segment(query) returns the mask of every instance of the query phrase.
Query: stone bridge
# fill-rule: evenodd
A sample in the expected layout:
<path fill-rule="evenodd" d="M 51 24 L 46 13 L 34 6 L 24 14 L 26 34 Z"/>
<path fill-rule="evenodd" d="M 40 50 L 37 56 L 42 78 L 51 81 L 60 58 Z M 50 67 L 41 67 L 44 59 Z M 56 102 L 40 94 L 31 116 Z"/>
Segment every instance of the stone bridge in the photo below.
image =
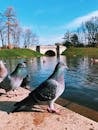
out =
<path fill-rule="evenodd" d="M 67 49 L 65 46 L 61 45 L 37 45 L 39 46 L 34 45 L 32 46 L 30 46 L 29 49 L 40 52 L 41 54 L 45 54 L 49 56 L 53 56 L 62 54 L 63 51 Z"/>

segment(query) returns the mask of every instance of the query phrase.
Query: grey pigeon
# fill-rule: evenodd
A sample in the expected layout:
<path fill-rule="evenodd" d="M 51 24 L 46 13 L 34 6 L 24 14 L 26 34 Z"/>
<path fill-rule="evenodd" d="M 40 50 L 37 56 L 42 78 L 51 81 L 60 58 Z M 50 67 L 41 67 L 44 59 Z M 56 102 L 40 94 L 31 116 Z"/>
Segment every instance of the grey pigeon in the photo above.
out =
<path fill-rule="evenodd" d="M 32 108 L 33 106 L 34 105 L 40 103 L 41 101 L 45 101 L 47 102 L 49 107 L 47 108 L 48 112 L 54 113 L 58 113 L 56 109 L 54 107 L 54 103 L 58 97 L 62 94 L 65 88 L 64 74 L 64 70 L 67 66 L 64 63 L 60 62 L 56 65 L 56 66 L 54 71 L 52 75 L 46 80 L 42 83 L 35 89 L 24 99 L 22 101 L 18 102 L 15 104 L 13 105 L 17 107 L 11 112 L 16 112 L 20 110 L 21 110 L 22 107 L 28 107 Z"/>
<path fill-rule="evenodd" d="M 23 88 L 30 90 L 30 84 L 31 78 L 29 74 L 28 73 L 24 79 L 23 77 L 23 80 L 20 86 Z"/>
<path fill-rule="evenodd" d="M 8 71 L 3 61 L 1 59 L 0 62 L 0 81 L 1 83 L 6 76 L 7 76 L 8 72 Z"/>
<path fill-rule="evenodd" d="M 15 69 L 11 74 L 8 74 L 0 84 L 0 88 L 4 89 L 7 93 L 8 91 L 17 89 L 19 86 L 20 88 L 20 86 L 22 82 L 24 77 L 26 77 L 27 73 L 26 64 L 24 63 L 18 63 L 18 64 Z"/>

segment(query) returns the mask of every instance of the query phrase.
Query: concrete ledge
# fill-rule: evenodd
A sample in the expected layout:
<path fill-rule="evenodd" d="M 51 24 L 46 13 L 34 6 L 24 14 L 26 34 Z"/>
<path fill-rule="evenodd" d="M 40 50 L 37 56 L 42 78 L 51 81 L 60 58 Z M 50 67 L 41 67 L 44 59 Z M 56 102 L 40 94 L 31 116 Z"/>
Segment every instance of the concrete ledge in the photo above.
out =
<path fill-rule="evenodd" d="M 91 119 L 97 122 L 98 122 L 98 111 L 96 111 L 87 107 L 83 106 L 78 104 L 65 99 L 60 98 L 55 102 L 58 104 L 71 110 L 77 113 L 79 113 L 79 114 Z"/>
<path fill-rule="evenodd" d="M 36 106 L 36 107 L 41 110 L 36 112 L 33 111 L 29 111 L 13 113 L 7 114 L 7 112 L 11 111 L 13 108 L 14 103 L 21 100 L 26 96 L 28 95 L 29 91 L 25 90 L 21 88 L 22 89 L 19 89 L 15 92 L 19 95 L 11 98 L 9 98 L 4 95 L 3 94 L 0 98 L 0 130 L 98 130 L 98 123 L 83 116 L 59 105 L 55 104 L 55 107 L 61 111 L 61 115 L 53 114 L 47 112 L 46 110 L 47 106 L 45 105 Z"/>

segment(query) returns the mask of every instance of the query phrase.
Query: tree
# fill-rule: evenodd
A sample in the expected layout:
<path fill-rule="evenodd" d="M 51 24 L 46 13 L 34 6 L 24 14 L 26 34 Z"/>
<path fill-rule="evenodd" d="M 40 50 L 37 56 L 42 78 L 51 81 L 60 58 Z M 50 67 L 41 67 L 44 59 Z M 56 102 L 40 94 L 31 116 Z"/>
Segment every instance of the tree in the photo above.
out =
<path fill-rule="evenodd" d="M 82 23 L 80 27 L 77 28 L 77 33 L 80 44 L 87 44 L 88 42 L 87 38 L 87 34 L 84 24 Z"/>
<path fill-rule="evenodd" d="M 8 41 L 7 39 L 8 47 L 11 43 L 12 34 L 17 25 L 17 21 L 15 12 L 13 7 L 8 7 L 4 13 L 5 19 L 6 30 L 7 34 L 7 37 Z"/>
<path fill-rule="evenodd" d="M 98 31 L 95 35 L 95 41 L 96 39 L 95 43 L 96 41 L 96 46 L 98 46 Z"/>
<path fill-rule="evenodd" d="M 31 45 L 32 32 L 30 29 L 26 29 L 24 32 L 24 45 L 25 47 L 29 47 L 30 43 Z"/>
<path fill-rule="evenodd" d="M 20 41 L 22 33 L 22 28 L 18 25 L 17 24 L 12 33 L 13 39 L 14 48 L 15 47 L 19 47 L 20 43 Z"/>
<path fill-rule="evenodd" d="M 96 29 L 98 28 L 96 28 L 94 23 L 91 21 L 89 21 L 85 23 L 85 26 L 88 32 L 88 43 L 91 44 L 95 44 L 95 34 L 97 30 Z"/>
<path fill-rule="evenodd" d="M 70 38 L 71 38 L 71 34 L 68 30 L 64 35 L 63 40 L 64 38 L 63 46 L 64 44 L 67 48 L 68 47 L 72 46 Z"/>
<path fill-rule="evenodd" d="M 72 46 L 75 46 L 79 43 L 77 34 L 73 34 L 70 39 L 72 44 L 74 45 Z"/>
<path fill-rule="evenodd" d="M 64 40 L 70 42 L 70 40 L 71 34 L 68 30 L 65 34 L 63 39 L 66 39 Z"/>
<path fill-rule="evenodd" d="M 24 32 L 24 45 L 25 47 L 29 47 L 30 45 L 34 45 L 36 42 L 38 45 L 38 38 L 36 34 L 31 31 L 33 30 L 29 29 L 26 29 Z"/>
<path fill-rule="evenodd" d="M 38 44 L 39 40 L 38 36 L 34 33 L 32 35 L 32 45 L 37 44 Z"/>
<path fill-rule="evenodd" d="M 95 46 L 96 44 L 96 33 L 98 33 L 98 17 L 92 17 L 92 18 L 84 23 L 82 23 L 81 29 L 82 27 L 82 32 L 83 32 L 85 37 L 85 41 L 88 41 L 88 44 L 91 46 Z"/>
<path fill-rule="evenodd" d="M 0 37 L 2 45 L 3 48 L 4 46 L 5 34 L 5 29 L 4 31 L 5 27 L 4 22 L 4 17 L 2 13 L 0 13 Z"/>
<path fill-rule="evenodd" d="M 26 29 L 24 32 L 23 30 L 19 25 L 19 23 L 16 17 L 16 14 L 13 7 L 8 7 L 4 12 L 0 13 L 0 38 L 2 46 L 3 48 L 6 44 L 6 47 L 19 47 L 20 43 L 22 45 L 21 43 L 23 42 L 24 46 L 28 46 L 27 47 L 33 44 L 38 44 L 38 36 L 34 33 L 33 33 L 31 29 Z"/>

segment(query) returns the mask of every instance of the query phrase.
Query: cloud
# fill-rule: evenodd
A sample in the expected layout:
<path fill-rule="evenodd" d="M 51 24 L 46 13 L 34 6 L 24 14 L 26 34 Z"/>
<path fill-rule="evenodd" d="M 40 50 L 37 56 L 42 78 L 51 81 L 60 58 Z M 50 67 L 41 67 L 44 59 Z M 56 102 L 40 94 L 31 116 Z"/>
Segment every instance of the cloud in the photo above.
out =
<path fill-rule="evenodd" d="M 80 26 L 83 22 L 85 22 L 89 20 L 93 17 L 97 17 L 96 16 L 98 17 L 98 10 L 97 10 L 95 11 L 94 11 L 84 16 L 79 17 L 73 20 L 67 24 L 66 23 L 65 28 L 70 30 L 71 28 L 71 30 L 76 28 Z"/>
<path fill-rule="evenodd" d="M 26 26 L 23 28 L 28 28 L 28 27 L 32 28 L 32 29 L 39 37 L 39 44 L 47 45 L 50 44 L 48 45 L 54 44 L 58 42 L 62 42 L 64 39 L 62 39 L 64 35 L 67 30 L 71 31 L 78 28 L 82 23 L 87 21 L 91 19 L 91 18 L 97 16 L 98 18 L 98 10 L 97 10 L 95 11 L 94 11 L 86 15 L 79 17 L 76 18 L 71 21 L 70 22 L 63 25 L 50 27 L 51 26 L 45 25 L 39 25 L 41 26 L 37 25 Z M 39 9 L 39 13 L 38 14 L 44 13 L 43 12 L 42 10 L 42 13 Z"/>
<path fill-rule="evenodd" d="M 48 35 L 44 37 L 41 36 L 39 40 L 40 42 L 40 44 L 53 44 L 57 42 L 61 42 L 64 40 L 62 39 L 66 30 L 73 30 L 78 28 L 82 23 L 87 21 L 91 19 L 93 17 L 94 17 L 98 16 L 98 10 L 97 10 L 95 11 L 94 11 L 86 15 L 79 17 L 76 18 L 70 22 L 65 25 L 63 25 L 56 27 L 51 28 L 54 30 L 55 30 L 54 33 L 55 31 L 57 32 L 63 32 L 61 34 L 57 34 L 57 33 L 55 35 L 51 34 L 53 35 Z M 52 30 L 51 31 L 53 32 Z"/>

